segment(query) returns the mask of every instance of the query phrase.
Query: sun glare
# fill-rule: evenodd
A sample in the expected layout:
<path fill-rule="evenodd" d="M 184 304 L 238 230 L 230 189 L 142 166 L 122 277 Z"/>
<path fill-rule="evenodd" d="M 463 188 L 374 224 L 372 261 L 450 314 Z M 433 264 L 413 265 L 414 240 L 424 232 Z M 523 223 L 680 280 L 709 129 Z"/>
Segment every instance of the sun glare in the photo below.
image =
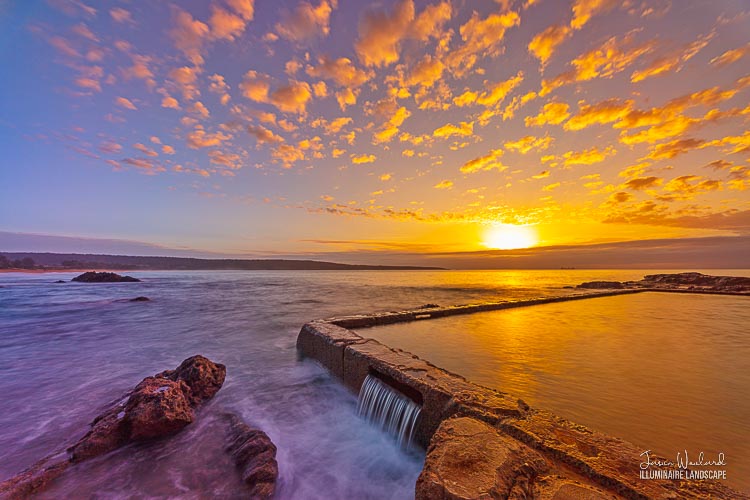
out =
<path fill-rule="evenodd" d="M 536 230 L 533 226 L 525 225 L 502 224 L 490 227 L 486 232 L 483 244 L 488 247 L 494 249 L 509 250 L 513 249 L 528 248 L 536 245 L 538 241 L 538 236 Z"/>

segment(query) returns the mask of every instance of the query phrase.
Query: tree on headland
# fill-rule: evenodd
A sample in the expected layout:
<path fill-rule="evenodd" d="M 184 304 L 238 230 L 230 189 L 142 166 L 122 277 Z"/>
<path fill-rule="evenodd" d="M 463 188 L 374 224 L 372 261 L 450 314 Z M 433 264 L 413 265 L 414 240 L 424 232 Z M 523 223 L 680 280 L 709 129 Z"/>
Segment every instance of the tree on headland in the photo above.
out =
<path fill-rule="evenodd" d="M 22 259 L 18 259 L 11 261 L 6 256 L 0 255 L 0 269 L 16 268 L 23 269 L 34 269 L 37 267 L 35 262 L 33 258 L 27 257 Z"/>

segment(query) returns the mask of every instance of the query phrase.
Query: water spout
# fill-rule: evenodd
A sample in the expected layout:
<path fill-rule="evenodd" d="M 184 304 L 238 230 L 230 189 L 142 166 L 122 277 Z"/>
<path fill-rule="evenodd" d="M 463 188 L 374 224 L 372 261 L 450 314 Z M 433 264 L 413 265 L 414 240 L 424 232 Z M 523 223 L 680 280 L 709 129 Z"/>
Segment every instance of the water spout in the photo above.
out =
<path fill-rule="evenodd" d="M 396 436 L 400 447 L 407 448 L 412 445 L 415 424 L 422 408 L 413 401 L 377 378 L 368 374 L 361 388 L 359 396 L 358 413 L 377 425 L 390 434 Z"/>

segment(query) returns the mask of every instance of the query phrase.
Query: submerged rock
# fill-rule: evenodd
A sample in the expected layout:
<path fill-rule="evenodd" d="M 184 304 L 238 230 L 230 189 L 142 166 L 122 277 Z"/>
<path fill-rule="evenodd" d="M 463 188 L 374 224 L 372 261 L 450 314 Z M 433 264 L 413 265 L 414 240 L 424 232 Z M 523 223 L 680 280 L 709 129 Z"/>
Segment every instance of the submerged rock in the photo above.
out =
<path fill-rule="evenodd" d="M 623 283 L 616 281 L 592 281 L 590 282 L 586 282 L 576 286 L 577 288 L 588 289 L 622 289 L 626 287 Z"/>
<path fill-rule="evenodd" d="M 59 280 L 55 281 L 56 284 L 63 283 L 67 283 L 63 280 Z"/>
<path fill-rule="evenodd" d="M 229 421 L 229 443 L 226 450 L 232 458 L 240 472 L 242 480 L 248 487 L 250 498 L 255 499 L 268 499 L 274 497 L 278 475 L 278 464 L 276 460 L 276 447 L 267 435 L 261 430 L 248 426 L 236 415 L 228 413 L 223 416 Z"/>
<path fill-rule="evenodd" d="M 145 296 L 140 296 L 130 299 L 129 298 L 129 302 L 142 302 L 148 301 L 152 300 Z"/>
<path fill-rule="evenodd" d="M 129 282 L 139 282 L 142 280 L 128 276 L 123 276 L 110 272 L 101 272 L 89 271 L 78 276 L 72 279 L 72 281 L 88 283 L 106 283 Z"/>
<path fill-rule="evenodd" d="M 92 421 L 90 431 L 75 444 L 63 452 L 41 460 L 25 471 L 0 484 L 0 498 L 21 498 L 41 490 L 53 479 L 60 475 L 70 464 L 80 462 L 107 453 L 127 444 L 160 438 L 176 433 L 194 420 L 194 409 L 215 395 L 223 384 L 226 374 L 226 367 L 199 355 L 184 360 L 177 369 L 164 372 L 144 379 L 134 388 Z"/>

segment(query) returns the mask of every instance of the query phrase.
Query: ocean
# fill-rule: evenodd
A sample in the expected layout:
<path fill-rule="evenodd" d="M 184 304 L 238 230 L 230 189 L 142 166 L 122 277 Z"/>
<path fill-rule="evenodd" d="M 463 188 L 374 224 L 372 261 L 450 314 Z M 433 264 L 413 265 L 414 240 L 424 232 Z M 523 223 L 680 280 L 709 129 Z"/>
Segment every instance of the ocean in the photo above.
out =
<path fill-rule="evenodd" d="M 227 381 L 214 399 L 202 409 L 196 422 L 176 437 L 157 443 L 126 448 L 69 469 L 42 497 L 183 497 L 233 497 L 240 481 L 225 471 L 232 467 L 223 451 L 217 414 L 227 410 L 239 413 L 247 422 L 266 431 L 277 446 L 280 472 L 279 498 L 332 499 L 411 499 L 424 457 L 417 452 L 403 453 L 394 441 L 356 416 L 357 399 L 315 362 L 300 359 L 295 348 L 296 335 L 305 321 L 337 315 L 408 309 L 429 303 L 449 305 L 569 294 L 575 291 L 564 287 L 585 281 L 640 279 L 644 274 L 681 271 L 597 270 L 532 271 L 317 271 L 129 272 L 144 282 L 115 284 L 54 283 L 59 279 L 69 280 L 75 273 L 0 274 L 0 433 L 0 481 L 80 438 L 103 406 L 137 384 L 144 377 L 176 366 L 185 358 L 198 353 L 227 366 Z M 735 338 L 737 352 L 748 349 L 749 336 Z M 747 390 L 747 374 L 735 374 L 745 379 L 730 387 Z M 747 271 L 713 271 L 709 274 L 749 275 Z M 704 381 L 706 391 L 730 390 Z M 151 302 L 127 302 L 135 296 L 148 296 Z M 716 315 L 715 331 L 721 331 L 721 317 Z M 602 394 L 614 390 L 604 386 Z"/>

